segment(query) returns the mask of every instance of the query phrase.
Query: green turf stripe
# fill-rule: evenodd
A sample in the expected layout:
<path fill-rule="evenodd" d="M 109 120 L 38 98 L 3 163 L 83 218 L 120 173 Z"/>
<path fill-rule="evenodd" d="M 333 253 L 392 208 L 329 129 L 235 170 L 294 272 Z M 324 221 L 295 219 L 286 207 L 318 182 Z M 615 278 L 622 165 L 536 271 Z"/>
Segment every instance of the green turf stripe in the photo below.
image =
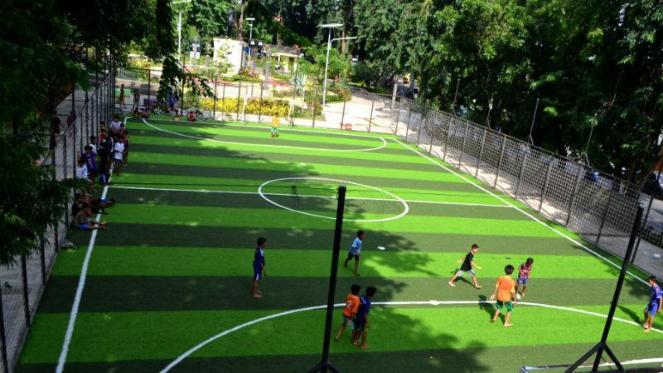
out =
<path fill-rule="evenodd" d="M 227 158 L 192 156 L 188 154 L 171 154 L 149 153 L 134 151 L 131 155 L 131 163 L 147 163 L 163 165 L 174 165 L 192 167 L 209 167 L 229 169 L 250 169 L 257 173 L 262 173 L 283 167 L 287 169 L 292 167 L 292 161 L 277 161 L 265 159 L 245 159 L 237 157 Z M 299 167 L 307 169 L 307 171 L 319 174 L 332 174 L 348 176 L 373 177 L 384 177 L 386 170 L 393 168 L 385 165 L 385 168 L 380 168 L 376 165 L 370 167 L 362 166 L 354 166 L 339 164 L 326 164 L 314 163 L 308 159 L 297 164 Z M 419 180 L 436 181 L 452 183 L 465 183 L 452 174 L 429 171 L 409 170 L 404 163 L 403 169 L 396 173 L 390 173 L 390 178 L 413 180 Z"/>
<path fill-rule="evenodd" d="M 214 247 L 252 247 L 257 236 L 268 237 L 273 248 L 283 249 L 309 249 L 322 247 L 326 244 L 331 247 L 333 235 L 332 229 L 309 229 L 303 230 L 287 228 L 280 229 L 257 226 L 244 228 L 154 224 L 126 224 L 112 222 L 109 231 L 98 234 L 96 242 L 100 245 L 145 246 Z M 483 251 L 508 252 L 525 256 L 545 254 L 556 255 L 587 255 L 587 252 L 558 237 L 538 237 L 534 242 L 531 237 L 505 236 L 470 237 L 464 234 L 410 233 L 402 235 L 387 231 L 369 231 L 369 239 L 365 245 L 383 245 L 391 250 L 424 252 L 447 251 L 458 252 L 475 242 L 481 244 Z M 354 229 L 346 225 L 343 237 L 343 248 L 348 247 L 355 233 Z M 77 234 L 74 241 L 80 245 L 87 245 L 88 237 Z"/>
<path fill-rule="evenodd" d="M 329 279 L 322 277 L 312 278 L 290 277 L 268 277 L 262 282 L 266 297 L 258 302 L 248 296 L 251 276 L 225 277 L 203 276 L 88 276 L 80 308 L 81 312 L 158 311 L 208 310 L 227 309 L 289 309 L 308 304 L 325 304 Z M 479 277 L 485 288 L 478 290 L 461 281 L 454 289 L 447 285 L 447 279 L 411 278 L 379 278 L 363 276 L 359 278 L 339 277 L 337 296 L 341 300 L 352 283 L 373 284 L 380 288 L 380 300 L 399 301 L 441 299 L 468 300 L 487 299 L 493 291 L 495 278 Z M 546 302 L 562 305 L 577 304 L 602 304 L 610 301 L 616 280 L 558 279 L 538 279 L 532 282 L 527 301 Z M 76 276 L 52 276 L 52 285 L 45 294 L 40 308 L 41 312 L 69 312 L 78 280 Z M 647 298 L 647 291 L 642 284 L 629 279 L 621 301 L 644 304 Z M 234 265 L 252 268 L 250 258 Z M 451 267 L 448 271 L 449 278 L 453 272 Z M 306 265 L 304 257 L 302 266 Z"/>
<path fill-rule="evenodd" d="M 158 247 L 131 247 L 97 246 L 88 273 L 90 275 L 169 276 L 252 276 L 252 266 L 237 264 L 251 262 L 253 253 L 250 248 L 236 249 Z M 388 278 L 419 277 L 448 279 L 449 272 L 458 267 L 456 260 L 464 256 L 464 252 L 435 253 L 384 251 L 375 250 L 374 246 L 364 248 L 361 261 L 361 272 L 363 276 Z M 575 257 L 544 255 L 536 255 L 535 269 L 532 273 L 533 280 L 562 278 L 567 279 L 579 278 L 588 279 L 617 279 L 618 269 L 592 257 Z M 266 250 L 269 259 L 270 277 L 281 276 L 293 276 L 306 278 L 327 277 L 330 258 L 328 250 L 282 250 L 276 248 Z M 477 254 L 476 261 L 484 269 L 478 272 L 482 278 L 496 277 L 503 274 L 503 266 L 509 263 L 516 266 L 525 260 L 525 256 L 499 252 Z M 53 274 L 60 275 L 77 275 L 80 270 L 80 262 L 71 260 L 67 265 L 58 266 Z M 352 277 L 352 273 L 348 271 L 340 271 L 339 276 Z M 306 258 L 306 265 L 302 266 L 300 261 L 293 258 Z"/>
<path fill-rule="evenodd" d="M 257 194 L 207 193 L 128 189 L 112 188 L 112 197 L 124 204 L 142 204 L 150 206 L 187 206 L 229 208 L 270 209 L 274 207 Z M 410 202 L 408 216 L 448 216 L 474 218 L 486 218 L 524 220 L 529 218 L 514 209 L 477 206 L 471 208 L 467 206 Z M 302 210 L 315 210 L 324 215 L 333 216 L 336 208 L 337 199 L 328 198 L 296 197 L 273 195 L 268 195 L 269 198 L 278 203 Z M 380 201 L 351 199 L 346 201 L 346 209 L 348 214 L 358 214 L 358 210 L 366 214 L 399 215 L 404 209 L 402 203 L 395 201 Z M 388 195 L 375 193 L 377 198 L 392 198 Z M 308 190 L 299 192 L 309 194 Z M 265 188 L 266 192 L 270 192 L 269 188 Z M 282 189 L 274 192 L 283 192 Z"/>
<path fill-rule="evenodd" d="M 165 224 L 203 226 L 236 227 L 290 228 L 294 227 L 302 229 L 333 229 L 334 220 L 321 218 L 313 219 L 309 216 L 277 208 L 272 209 L 226 208 L 158 205 L 148 208 L 142 205 L 120 204 L 115 207 L 108 221 L 129 224 Z M 407 232 L 418 233 L 430 232 L 430 227 L 435 225 L 437 234 L 451 233 L 458 234 L 467 234 L 475 236 L 500 235 L 531 237 L 552 237 L 556 236 L 553 232 L 534 221 L 436 216 L 407 216 L 397 220 L 376 223 L 377 229 L 403 234 Z M 345 227 L 358 229 L 367 227 L 365 222 L 348 222 Z M 380 217 L 374 214 L 365 217 L 371 218 Z"/>
<path fill-rule="evenodd" d="M 488 348 L 514 346 L 577 344 L 595 342 L 600 334 L 604 319 L 567 312 L 530 307 L 516 307 L 513 319 L 515 327 L 506 329 L 497 324 L 488 323 L 492 307 L 481 308 L 477 306 L 448 307 L 376 308 L 371 312 L 371 352 L 389 352 L 440 349 L 463 349 L 481 346 Z M 226 311 L 188 312 L 117 313 L 81 313 L 68 358 L 68 362 L 89 362 L 113 360 L 152 359 L 174 358 L 192 346 L 213 335 L 230 327 L 276 311 Z M 191 357 L 250 356 L 264 356 L 302 354 L 313 354 L 318 351 L 324 322 L 323 311 L 312 311 L 275 319 L 231 334 L 205 347 Z M 647 340 L 659 345 L 663 342 L 663 335 L 656 333 L 644 334 L 639 327 L 616 322 L 611 333 L 611 342 Z M 29 342 L 22 363 L 37 363 L 52 362 L 56 356 L 57 344 Z M 67 314 L 41 314 L 35 324 L 35 336 L 49 325 L 62 325 L 66 320 Z M 331 353 L 359 353 L 348 343 L 334 343 Z M 592 307 L 589 309 L 605 312 L 607 307 Z M 556 323 L 543 323 L 548 318 Z M 455 332 L 462 327 L 463 333 Z M 338 317 L 333 324 L 338 325 Z"/>

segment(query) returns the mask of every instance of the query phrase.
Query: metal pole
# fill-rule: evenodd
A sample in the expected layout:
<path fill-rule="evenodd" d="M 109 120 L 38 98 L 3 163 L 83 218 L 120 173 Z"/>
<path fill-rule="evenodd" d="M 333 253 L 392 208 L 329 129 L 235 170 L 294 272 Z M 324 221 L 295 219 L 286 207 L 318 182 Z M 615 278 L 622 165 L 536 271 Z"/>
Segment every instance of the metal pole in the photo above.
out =
<path fill-rule="evenodd" d="M 342 114 L 340 124 L 340 129 L 343 129 L 343 125 L 345 113 L 346 107 L 346 102 L 344 99 L 342 109 Z"/>
<path fill-rule="evenodd" d="M 214 83 L 214 92 L 213 111 L 213 119 L 216 120 L 217 98 L 217 88 L 218 90 L 217 84 L 217 80 L 215 76 Z"/>
<path fill-rule="evenodd" d="M 547 168 L 544 184 L 542 188 L 540 203 L 538 208 L 538 212 L 540 212 L 542 208 L 543 202 L 548 189 L 550 174 L 551 174 L 552 166 L 553 163 L 551 159 L 550 161 Z"/>
<path fill-rule="evenodd" d="M 601 222 L 597 236 L 595 243 L 595 245 L 598 245 L 605 223 L 613 197 L 615 193 L 611 191 L 609 191 L 609 197 L 605 207 L 605 209 L 602 215 L 602 219 Z"/>
<path fill-rule="evenodd" d="M 322 108 L 323 112 L 326 103 L 327 81 L 328 68 L 330 51 L 331 45 L 331 28 L 329 28 L 328 31 L 328 39 L 326 57 L 324 76 L 323 87 Z"/>
<path fill-rule="evenodd" d="M 517 199 L 520 193 L 521 188 L 522 184 L 522 176 L 523 176 L 528 154 L 526 152 L 523 156 L 523 158 L 521 166 L 518 177 L 516 189 L 514 197 L 515 198 Z"/>
<path fill-rule="evenodd" d="M 370 133 L 371 131 L 372 120 L 374 109 L 374 99 L 372 99 L 369 120 L 368 132 Z"/>
<path fill-rule="evenodd" d="M 462 161 L 462 157 L 465 149 L 467 139 L 467 135 L 469 131 L 469 122 L 466 122 L 466 123 L 463 140 L 461 148 L 461 150 L 458 161 L 458 168 L 460 169 Z"/>
<path fill-rule="evenodd" d="M 567 209 L 568 213 L 567 214 L 567 218 L 565 222 L 565 227 L 568 227 L 572 214 L 576 199 L 579 185 L 583 172 L 583 167 L 578 165 L 578 170 L 572 190 L 571 195 L 571 199 L 569 200 L 569 204 Z"/>
<path fill-rule="evenodd" d="M 479 177 L 478 176 L 480 166 L 484 149 L 486 136 L 487 136 L 487 128 L 484 128 L 483 134 L 482 136 L 481 145 L 477 161 L 476 171 L 475 174 L 475 178 Z"/>
<path fill-rule="evenodd" d="M 501 147 L 499 159 L 498 158 L 498 163 L 496 169 L 495 178 L 493 186 L 495 189 L 499 178 L 499 173 L 503 160 L 505 149 L 507 138 L 506 136 L 503 136 L 503 141 Z"/>
<path fill-rule="evenodd" d="M 336 368 L 330 367 L 329 358 L 329 352 L 331 336 L 332 319 L 334 307 L 338 267 L 343 221 L 344 208 L 345 204 L 346 187 L 341 185 L 338 189 L 338 201 L 336 215 L 336 219 L 331 262 L 331 268 L 328 293 L 323 344 L 322 358 L 320 363 L 308 372 L 319 371 L 326 372 L 328 368 L 336 372 Z"/>
<path fill-rule="evenodd" d="M 30 316 L 30 311 L 28 287 L 27 268 L 27 263 L 26 256 L 22 254 L 21 259 L 23 289 L 24 311 L 26 326 L 30 327 L 31 323 Z"/>

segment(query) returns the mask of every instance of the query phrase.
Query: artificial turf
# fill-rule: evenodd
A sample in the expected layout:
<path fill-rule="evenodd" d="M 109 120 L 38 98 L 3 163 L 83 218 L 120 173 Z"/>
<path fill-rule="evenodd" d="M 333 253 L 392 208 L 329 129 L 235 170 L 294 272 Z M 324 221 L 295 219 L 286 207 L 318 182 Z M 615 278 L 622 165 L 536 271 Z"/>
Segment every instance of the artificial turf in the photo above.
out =
<path fill-rule="evenodd" d="M 161 370 L 191 347 L 234 326 L 281 312 L 325 304 L 334 224 L 335 189 L 341 181 L 349 186 L 342 247 L 347 247 L 356 229 L 367 230 L 359 278 L 341 267 L 336 300 L 340 303 L 352 283 L 378 286 L 377 302 L 458 301 L 470 304 L 378 305 L 371 313 L 370 350 L 361 352 L 346 339 L 332 345 L 332 361 L 343 371 L 515 371 L 524 365 L 570 363 L 599 339 L 604 318 L 572 311 L 582 310 L 605 315 L 619 269 L 587 252 L 580 237 L 547 221 L 537 222 L 514 207 L 533 214 L 520 203 L 498 193 L 492 195 L 476 187 L 474 178 L 458 175 L 441 162 L 422 157 L 413 147 L 386 135 L 311 129 L 282 130 L 279 139 L 270 138 L 268 128 L 257 124 L 187 123 L 152 117 L 148 124 L 129 119 L 130 161 L 107 192 L 119 201 L 107 217 L 110 229 L 97 235 L 65 367 L 66 372 L 153 372 Z M 243 328 L 205 345 L 174 367 L 172 371 L 301 372 L 318 362 L 324 318 L 322 309 L 282 316 Z M 74 231 L 69 236 L 82 248 L 60 253 L 18 365 L 18 372 L 52 371 L 58 361 L 90 234 Z M 612 347 L 622 360 L 657 357 L 663 349 L 663 333 L 644 333 L 638 325 L 648 288 L 630 275 L 626 282 L 610 339 Z M 519 265 L 529 255 L 535 259 L 528 302 L 573 308 L 555 309 L 524 305 L 516 307 L 511 330 L 488 322 L 493 309 L 486 301 L 505 264 Z M 454 289 L 446 284 L 461 258 L 475 241 L 482 247 L 475 260 L 483 267 L 478 276 L 485 288 L 477 290 L 461 280 Z M 266 296 L 258 301 L 248 296 L 254 240 L 261 234 L 268 238 L 266 277 L 261 284 Z M 341 320 L 338 312 L 333 320 L 335 329 Z M 271 204 L 257 193 L 260 186 Z"/>

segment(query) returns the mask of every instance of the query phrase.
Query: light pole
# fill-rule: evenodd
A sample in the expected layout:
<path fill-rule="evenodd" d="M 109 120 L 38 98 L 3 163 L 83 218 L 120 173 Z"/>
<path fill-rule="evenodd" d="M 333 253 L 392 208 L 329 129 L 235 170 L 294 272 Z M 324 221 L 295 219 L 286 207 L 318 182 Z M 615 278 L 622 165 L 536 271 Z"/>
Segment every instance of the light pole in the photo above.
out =
<path fill-rule="evenodd" d="M 327 80 L 328 69 L 329 57 L 331 46 L 332 41 L 331 34 L 333 28 L 338 28 L 344 25 L 340 23 L 336 23 L 332 24 L 325 24 L 318 26 L 321 28 L 328 28 L 328 39 L 326 55 L 325 69 L 324 73 L 323 88 L 323 95 L 322 108 L 323 112 L 326 102 Z"/>

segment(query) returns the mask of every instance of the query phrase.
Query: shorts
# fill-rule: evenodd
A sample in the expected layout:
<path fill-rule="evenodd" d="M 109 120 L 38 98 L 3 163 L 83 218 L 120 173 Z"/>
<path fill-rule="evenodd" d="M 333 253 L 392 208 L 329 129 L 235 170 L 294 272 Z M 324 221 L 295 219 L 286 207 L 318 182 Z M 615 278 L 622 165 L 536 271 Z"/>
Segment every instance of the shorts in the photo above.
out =
<path fill-rule="evenodd" d="M 658 302 L 654 302 L 650 303 L 646 306 L 645 311 L 648 315 L 653 317 L 657 314 L 658 310 L 659 304 Z"/>
<path fill-rule="evenodd" d="M 528 286 L 528 277 L 518 277 L 517 282 L 517 284 L 522 285 Z"/>
<path fill-rule="evenodd" d="M 513 302 L 509 301 L 505 302 L 501 301 L 496 301 L 496 308 L 499 310 L 501 310 L 505 305 L 506 307 L 507 312 L 512 312 L 513 310 Z"/>
<path fill-rule="evenodd" d="M 358 262 L 360 259 L 360 254 L 358 253 L 349 252 L 346 260 L 350 260 L 350 259 L 354 258 L 354 260 Z"/>
<path fill-rule="evenodd" d="M 469 273 L 472 277 L 476 277 L 476 272 L 475 274 L 474 270 L 470 269 L 469 271 L 459 270 L 457 271 L 456 276 L 462 277 L 463 276 L 467 273 Z"/>
<path fill-rule="evenodd" d="M 343 315 L 343 325 L 347 327 L 353 324 L 353 318 L 345 315 Z"/>

